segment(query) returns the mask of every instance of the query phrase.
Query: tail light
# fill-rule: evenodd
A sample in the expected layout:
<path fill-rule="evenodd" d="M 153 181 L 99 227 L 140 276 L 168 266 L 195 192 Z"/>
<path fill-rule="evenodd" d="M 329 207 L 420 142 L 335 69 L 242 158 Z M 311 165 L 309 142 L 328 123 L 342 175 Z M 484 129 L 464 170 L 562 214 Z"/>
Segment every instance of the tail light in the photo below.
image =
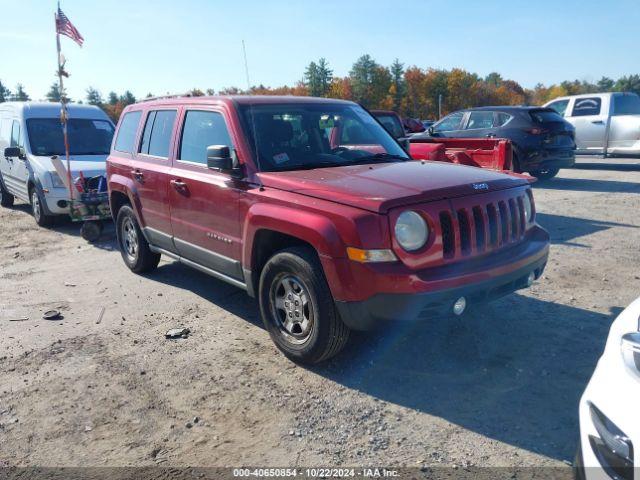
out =
<path fill-rule="evenodd" d="M 536 127 L 532 127 L 534 128 L 530 128 L 524 129 L 524 131 L 530 134 L 535 135 L 540 135 L 548 133 L 548 130 L 542 128 Z"/>

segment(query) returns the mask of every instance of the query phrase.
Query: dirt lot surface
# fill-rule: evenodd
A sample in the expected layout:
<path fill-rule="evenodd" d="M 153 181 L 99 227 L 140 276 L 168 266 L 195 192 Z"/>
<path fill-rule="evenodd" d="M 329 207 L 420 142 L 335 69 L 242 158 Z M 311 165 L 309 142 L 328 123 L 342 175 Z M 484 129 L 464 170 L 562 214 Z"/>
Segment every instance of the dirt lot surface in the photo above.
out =
<path fill-rule="evenodd" d="M 25 204 L 0 211 L 0 465 L 77 466 L 97 465 L 234 466 L 454 465 L 500 466 L 561 465 L 572 460 L 577 438 L 577 403 L 604 345 L 611 320 L 639 294 L 640 161 L 581 159 L 577 169 L 562 171 L 559 177 L 535 189 L 539 222 L 552 233 L 551 257 L 543 278 L 530 289 L 472 311 L 461 319 L 435 319 L 371 334 L 354 335 L 345 353 L 321 367 L 297 367 L 278 353 L 261 324 L 254 302 L 239 290 L 165 259 L 157 271 L 144 277 L 131 274 L 122 263 L 111 228 L 97 245 L 89 245 L 77 235 L 77 226 L 64 222 L 47 231 L 36 227 Z M 172 341 L 163 338 L 169 328 L 185 325 L 193 332 L 188 338 Z M 55 307 L 63 311 L 63 320 L 41 320 L 43 312 Z"/>

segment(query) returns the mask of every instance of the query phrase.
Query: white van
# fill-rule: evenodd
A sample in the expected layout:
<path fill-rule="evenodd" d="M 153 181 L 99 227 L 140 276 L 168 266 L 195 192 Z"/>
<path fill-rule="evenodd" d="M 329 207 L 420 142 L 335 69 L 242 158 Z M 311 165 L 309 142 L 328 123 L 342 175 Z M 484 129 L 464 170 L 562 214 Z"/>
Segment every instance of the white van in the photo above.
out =
<path fill-rule="evenodd" d="M 558 98 L 543 105 L 554 109 L 575 127 L 575 140 L 578 154 L 618 155 L 623 156 L 627 155 L 636 156 L 640 154 L 640 97 L 634 93 L 612 92 L 606 93 L 585 94 Z"/>
<path fill-rule="evenodd" d="M 52 160 L 56 155 L 66 164 L 65 149 L 60 116 L 61 105 L 57 103 L 9 102 L 0 104 L 0 206 L 11 207 L 16 197 L 31 204 L 35 220 L 41 227 L 50 224 L 55 216 L 69 214 L 69 192 L 63 180 L 56 172 Z M 79 104 L 68 104 L 68 133 L 72 178 L 76 178 L 81 173 L 87 178 L 105 174 L 105 162 L 109 153 L 115 125 L 99 107 Z"/>

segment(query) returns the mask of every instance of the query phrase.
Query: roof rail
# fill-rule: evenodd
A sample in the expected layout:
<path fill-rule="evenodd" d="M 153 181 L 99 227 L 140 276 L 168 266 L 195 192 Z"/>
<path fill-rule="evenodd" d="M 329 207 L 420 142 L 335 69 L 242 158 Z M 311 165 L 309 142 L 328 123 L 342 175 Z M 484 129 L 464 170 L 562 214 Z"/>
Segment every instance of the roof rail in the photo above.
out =
<path fill-rule="evenodd" d="M 170 94 L 158 96 L 149 97 L 139 100 L 140 103 L 143 102 L 158 100 L 165 99 L 169 99 L 187 97 L 193 97 L 193 96 L 190 91 L 185 93 L 179 94 Z"/>

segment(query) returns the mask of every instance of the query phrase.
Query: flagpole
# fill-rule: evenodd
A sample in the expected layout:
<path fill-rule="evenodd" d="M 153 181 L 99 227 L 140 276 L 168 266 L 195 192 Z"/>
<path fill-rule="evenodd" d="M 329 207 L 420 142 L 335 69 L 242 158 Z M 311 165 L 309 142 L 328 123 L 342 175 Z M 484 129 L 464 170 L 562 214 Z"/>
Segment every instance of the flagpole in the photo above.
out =
<path fill-rule="evenodd" d="M 61 121 L 63 129 L 63 133 L 65 150 L 67 173 L 67 180 L 70 196 L 70 200 L 73 201 L 74 197 L 72 177 L 70 164 L 70 160 L 67 125 L 67 113 L 63 82 L 63 66 L 61 63 L 61 55 L 60 36 L 58 30 L 58 17 L 57 11 L 54 15 L 56 27 L 56 40 L 58 63 L 59 90 L 61 106 Z M 58 11 L 60 11 L 59 2 L 58 3 Z"/>

